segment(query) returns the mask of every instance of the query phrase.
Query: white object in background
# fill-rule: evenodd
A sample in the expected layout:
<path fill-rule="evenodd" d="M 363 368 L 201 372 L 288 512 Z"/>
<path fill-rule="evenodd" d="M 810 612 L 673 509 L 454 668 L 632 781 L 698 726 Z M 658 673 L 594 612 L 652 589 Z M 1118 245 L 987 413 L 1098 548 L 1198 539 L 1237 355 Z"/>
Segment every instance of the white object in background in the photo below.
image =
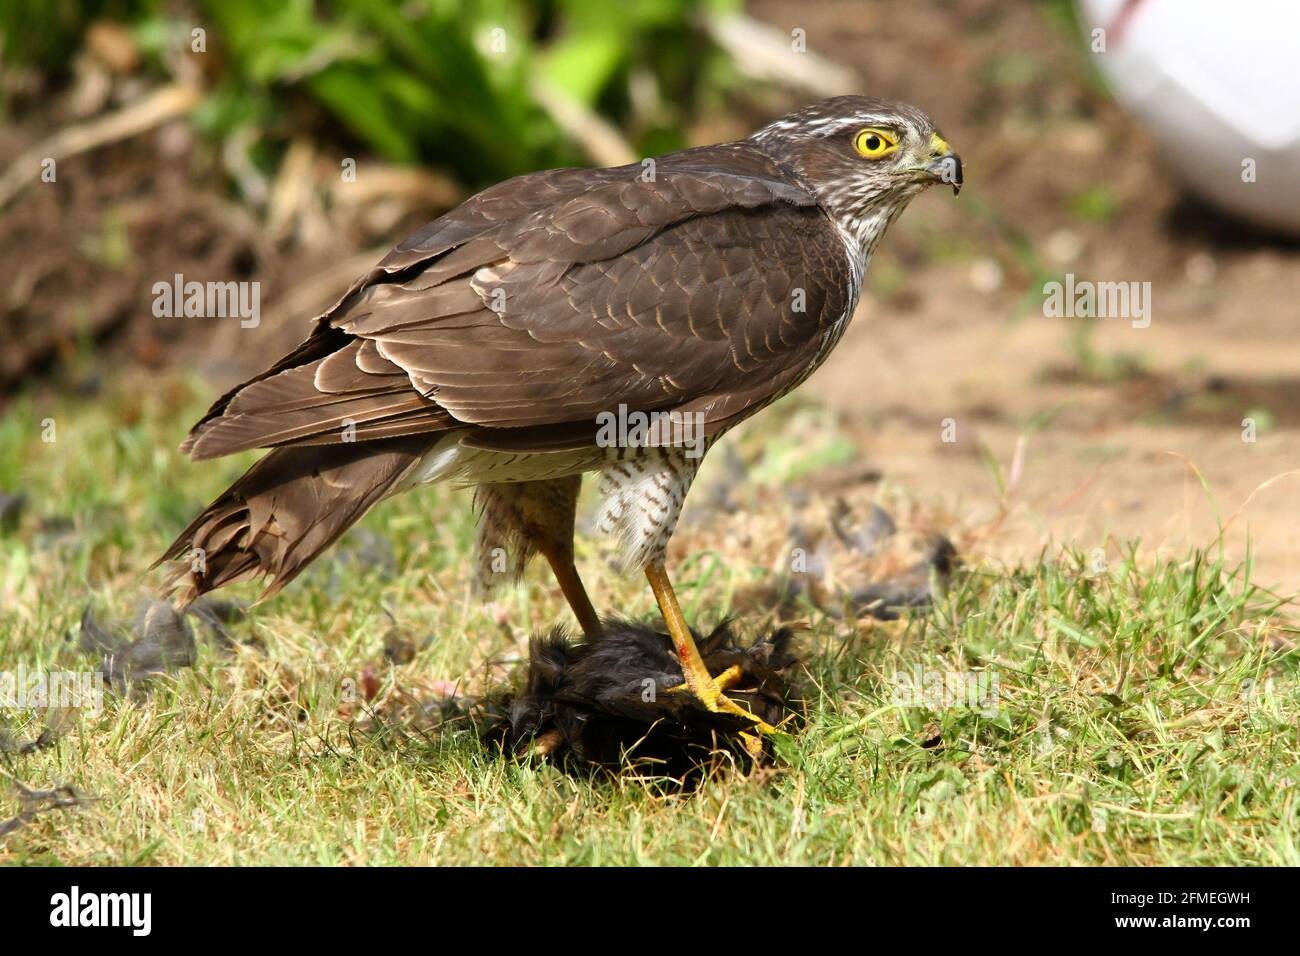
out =
<path fill-rule="evenodd" d="M 1192 190 L 1217 207 L 1268 227 L 1300 235 L 1300 0 L 1086 0 L 1076 0 L 1091 54 L 1121 103 L 1143 123 Z M 1097 51 L 1098 40 L 1104 40 L 1104 52 Z"/>

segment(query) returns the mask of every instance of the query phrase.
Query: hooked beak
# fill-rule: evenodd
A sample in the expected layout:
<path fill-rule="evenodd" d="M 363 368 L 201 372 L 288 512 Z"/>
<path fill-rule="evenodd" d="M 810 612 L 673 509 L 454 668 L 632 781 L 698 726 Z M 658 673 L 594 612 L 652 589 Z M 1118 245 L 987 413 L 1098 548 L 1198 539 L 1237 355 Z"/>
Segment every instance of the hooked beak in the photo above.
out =
<path fill-rule="evenodd" d="M 930 139 L 931 160 L 923 169 L 938 182 L 951 184 L 955 196 L 959 193 L 963 182 L 963 176 L 961 159 L 944 139 L 935 132 Z"/>

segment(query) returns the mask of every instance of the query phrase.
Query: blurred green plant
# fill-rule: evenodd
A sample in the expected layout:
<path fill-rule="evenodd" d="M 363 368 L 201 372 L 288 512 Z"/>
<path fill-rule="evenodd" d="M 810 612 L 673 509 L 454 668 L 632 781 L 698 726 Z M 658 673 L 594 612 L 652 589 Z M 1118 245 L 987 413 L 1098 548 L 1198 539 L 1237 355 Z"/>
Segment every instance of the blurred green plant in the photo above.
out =
<path fill-rule="evenodd" d="M 684 126 L 702 109 L 715 105 L 735 78 L 725 54 L 711 42 L 703 25 L 706 13 L 739 9 L 740 0 L 632 0 L 615 4 L 588 0 L 223 0 L 197 0 L 190 10 L 157 0 L 86 2 L 20 0 L 0 6 L 0 28 L 6 60 L 55 75 L 64 73 L 86 27 L 101 16 L 125 22 L 157 71 L 190 52 L 191 30 L 202 26 L 206 48 L 200 65 L 211 92 L 194 118 L 202 130 L 222 140 L 244 130 L 256 163 L 268 170 L 291 135 L 305 129 L 317 137 L 331 130 L 392 162 L 444 165 L 468 185 L 477 186 L 534 169 L 588 161 L 570 133 L 544 104 L 543 89 L 620 129 L 640 156 L 684 146 Z"/>
<path fill-rule="evenodd" d="M 79 46 L 86 27 L 98 18 L 130 23 L 149 15 L 159 7 L 157 0 L 5 0 L 0 6 L 0 54 L 5 64 L 32 69 L 48 74 L 61 76 L 69 73 L 72 57 Z"/>
<path fill-rule="evenodd" d="M 1075 193 L 1069 198 L 1068 207 L 1072 215 L 1083 221 L 1102 224 L 1112 221 L 1118 212 L 1119 204 L 1113 192 L 1105 185 L 1090 186 Z"/>

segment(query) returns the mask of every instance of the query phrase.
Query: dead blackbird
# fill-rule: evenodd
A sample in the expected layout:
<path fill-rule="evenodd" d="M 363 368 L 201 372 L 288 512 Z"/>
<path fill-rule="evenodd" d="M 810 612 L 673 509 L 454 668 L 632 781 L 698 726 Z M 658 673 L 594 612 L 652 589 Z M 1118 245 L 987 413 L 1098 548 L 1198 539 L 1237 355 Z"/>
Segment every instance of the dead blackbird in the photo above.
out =
<path fill-rule="evenodd" d="M 482 734 L 515 752 L 540 754 L 571 768 L 628 769 L 672 777 L 686 777 L 729 753 L 744 767 L 770 760 L 767 738 L 754 736 L 752 721 L 741 715 L 709 710 L 692 694 L 685 691 L 682 669 L 667 637 L 647 624 L 620 619 L 606 619 L 600 633 L 576 643 L 562 626 L 532 639 L 526 684 L 522 690 L 487 700 L 482 710 Z M 795 715 L 788 674 L 795 660 L 791 650 L 793 631 L 784 627 L 742 649 L 726 621 L 702 640 L 694 635 L 710 674 L 724 675 L 728 694 L 766 722 L 776 726 Z"/>

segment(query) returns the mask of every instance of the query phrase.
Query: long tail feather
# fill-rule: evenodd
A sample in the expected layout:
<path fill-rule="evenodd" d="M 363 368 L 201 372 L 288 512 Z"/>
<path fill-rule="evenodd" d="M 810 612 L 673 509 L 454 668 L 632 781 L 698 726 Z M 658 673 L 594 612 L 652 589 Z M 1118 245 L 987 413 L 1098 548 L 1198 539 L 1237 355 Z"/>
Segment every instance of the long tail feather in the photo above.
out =
<path fill-rule="evenodd" d="M 424 434 L 322 446 L 285 447 L 272 450 L 190 523 L 155 564 L 176 560 L 166 585 L 184 606 L 203 594 L 233 582 L 264 576 L 271 579 L 261 599 L 269 598 L 292 580 L 320 553 L 392 489 L 439 436 Z"/>

